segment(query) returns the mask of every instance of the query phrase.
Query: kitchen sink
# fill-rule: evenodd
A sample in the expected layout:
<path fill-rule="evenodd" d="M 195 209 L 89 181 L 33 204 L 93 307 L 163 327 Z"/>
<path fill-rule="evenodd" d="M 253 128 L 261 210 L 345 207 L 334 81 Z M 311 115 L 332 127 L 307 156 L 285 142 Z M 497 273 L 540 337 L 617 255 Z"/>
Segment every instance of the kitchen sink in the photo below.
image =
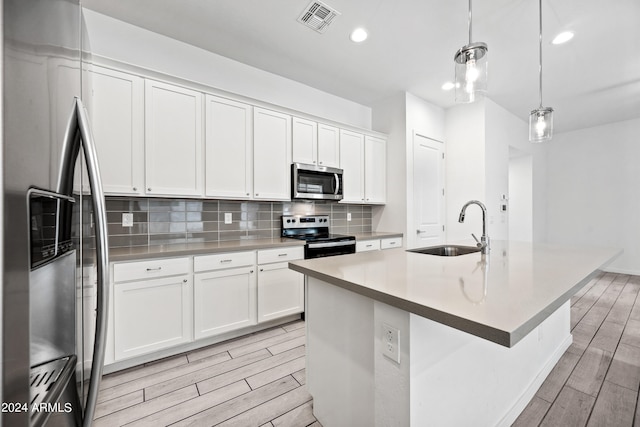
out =
<path fill-rule="evenodd" d="M 481 248 L 473 246 L 447 245 L 441 245 L 439 246 L 427 247 L 408 250 L 408 252 L 412 252 L 440 256 L 456 256 L 463 255 L 476 252 L 480 252 Z"/>

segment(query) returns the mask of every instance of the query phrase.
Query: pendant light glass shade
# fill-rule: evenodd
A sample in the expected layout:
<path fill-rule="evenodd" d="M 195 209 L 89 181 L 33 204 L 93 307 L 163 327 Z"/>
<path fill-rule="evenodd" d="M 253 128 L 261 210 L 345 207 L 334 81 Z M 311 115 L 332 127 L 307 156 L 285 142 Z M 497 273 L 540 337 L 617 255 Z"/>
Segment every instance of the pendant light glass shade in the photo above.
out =
<path fill-rule="evenodd" d="M 469 38 L 469 43 L 458 50 L 454 56 L 455 68 L 455 101 L 459 103 L 470 103 L 481 97 L 486 93 L 487 89 L 488 64 L 487 59 L 488 48 L 486 44 L 481 42 L 472 43 L 472 7 L 471 0 L 469 0 L 469 18 L 468 22 Z"/>
<path fill-rule="evenodd" d="M 532 111 L 529 118 L 529 141 L 533 143 L 538 143 L 550 140 L 552 138 L 553 128 L 553 109 L 549 107 L 540 107 L 540 108 Z"/>
<path fill-rule="evenodd" d="M 480 42 L 467 45 L 458 50 L 455 56 L 455 101 L 459 103 L 469 103 L 473 102 L 479 97 L 484 95 L 487 90 L 487 78 L 488 74 L 487 47 L 485 43 Z"/>
<path fill-rule="evenodd" d="M 531 112 L 529 119 L 529 141 L 533 143 L 538 143 L 551 140 L 553 133 L 553 108 L 542 106 L 542 0 L 539 0 L 539 90 L 540 106 Z"/>

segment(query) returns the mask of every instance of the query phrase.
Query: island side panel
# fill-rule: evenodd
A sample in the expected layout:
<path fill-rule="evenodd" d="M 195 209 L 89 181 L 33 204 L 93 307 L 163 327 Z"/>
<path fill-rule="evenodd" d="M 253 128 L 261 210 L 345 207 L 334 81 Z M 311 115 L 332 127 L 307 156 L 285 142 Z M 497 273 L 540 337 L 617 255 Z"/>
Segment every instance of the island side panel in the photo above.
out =
<path fill-rule="evenodd" d="M 307 388 L 314 400 L 313 413 L 322 425 L 331 427 L 350 426 L 374 426 L 374 362 L 373 358 L 374 346 L 374 300 L 307 276 L 306 281 L 306 295 L 307 303 L 306 312 L 307 346 L 306 354 Z"/>
<path fill-rule="evenodd" d="M 479 425 L 509 426 L 522 411 L 572 341 L 570 330 L 570 306 L 568 301 L 553 313 L 541 324 L 513 347 L 507 348 L 416 315 L 410 314 L 411 365 L 410 370 L 411 426 L 421 426 L 427 419 L 431 425 L 444 426 Z"/>

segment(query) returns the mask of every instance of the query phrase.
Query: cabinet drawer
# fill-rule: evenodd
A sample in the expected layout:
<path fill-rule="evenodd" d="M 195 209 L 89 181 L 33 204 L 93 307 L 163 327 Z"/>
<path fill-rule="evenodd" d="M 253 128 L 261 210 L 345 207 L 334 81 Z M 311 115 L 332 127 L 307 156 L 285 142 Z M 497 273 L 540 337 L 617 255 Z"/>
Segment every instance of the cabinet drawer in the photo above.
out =
<path fill-rule="evenodd" d="M 356 244 L 356 252 L 364 252 L 368 251 L 379 250 L 380 248 L 380 241 L 378 238 L 377 240 L 373 240 L 357 241 Z"/>
<path fill-rule="evenodd" d="M 166 259 L 161 259 L 140 261 L 124 263 L 115 263 L 113 270 L 113 282 L 115 283 L 136 280 L 177 275 L 184 274 L 188 274 L 190 270 L 189 264 L 190 258 L 168 258 Z"/>
<path fill-rule="evenodd" d="M 279 262 L 302 259 L 304 258 L 304 249 L 301 245 L 297 247 L 288 247 L 272 249 L 260 250 L 258 252 L 258 264 L 264 264 L 268 263 Z"/>
<path fill-rule="evenodd" d="M 237 252 L 225 253 L 203 256 L 194 257 L 194 272 L 208 271 L 254 265 L 255 263 L 255 251 L 245 251 L 243 252 Z"/>
<path fill-rule="evenodd" d="M 403 243 L 402 237 L 396 237 L 394 238 L 389 238 L 381 239 L 381 249 L 385 249 L 398 248 L 402 247 Z"/>

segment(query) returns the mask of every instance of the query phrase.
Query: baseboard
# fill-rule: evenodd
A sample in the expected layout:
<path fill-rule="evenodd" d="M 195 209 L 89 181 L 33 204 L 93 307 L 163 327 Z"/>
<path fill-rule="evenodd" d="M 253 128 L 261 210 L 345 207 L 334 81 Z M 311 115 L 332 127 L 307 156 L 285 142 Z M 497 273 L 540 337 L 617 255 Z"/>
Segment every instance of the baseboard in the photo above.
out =
<path fill-rule="evenodd" d="M 603 271 L 607 272 L 620 274 L 633 275 L 640 276 L 640 270 L 624 269 L 619 268 L 615 268 L 605 267 L 607 268 L 603 268 Z"/>
<path fill-rule="evenodd" d="M 568 336 L 554 352 L 545 365 L 532 382 L 522 394 L 515 404 L 507 413 L 497 425 L 501 427 L 503 426 L 507 427 L 511 426 L 526 407 L 549 374 L 572 343 L 573 337 L 570 333 Z"/>

